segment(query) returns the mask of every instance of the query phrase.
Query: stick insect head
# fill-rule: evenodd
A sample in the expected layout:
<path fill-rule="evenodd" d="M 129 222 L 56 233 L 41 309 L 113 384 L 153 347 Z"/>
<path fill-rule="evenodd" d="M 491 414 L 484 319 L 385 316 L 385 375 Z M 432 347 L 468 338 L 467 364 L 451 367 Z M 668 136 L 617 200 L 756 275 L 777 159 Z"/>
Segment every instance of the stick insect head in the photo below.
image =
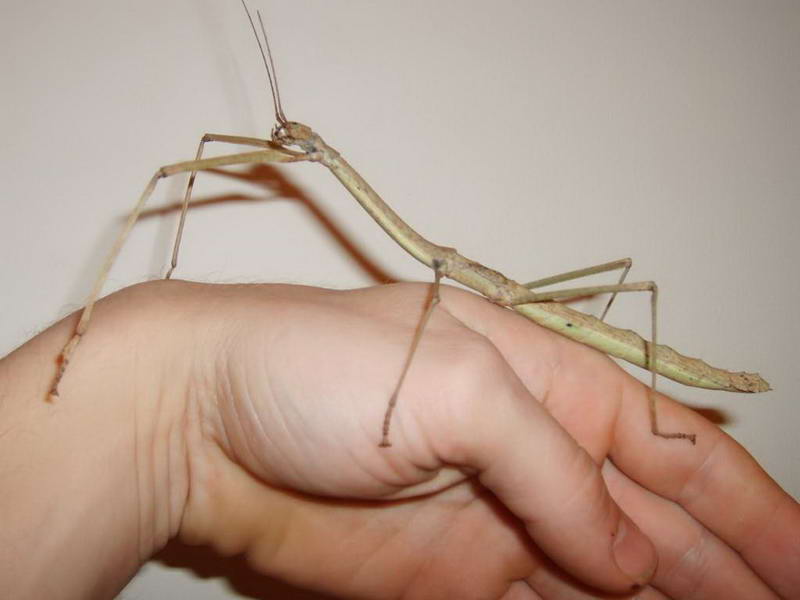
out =
<path fill-rule="evenodd" d="M 316 133 L 308 126 L 298 122 L 290 121 L 286 121 L 273 128 L 271 137 L 273 141 L 281 146 L 289 146 L 296 145 L 306 152 L 315 152 L 318 148 L 317 139 L 319 139 Z"/>
<path fill-rule="evenodd" d="M 256 27 L 245 1 L 241 1 L 260 51 L 267 76 L 271 93 L 275 117 L 277 122 L 272 130 L 271 139 L 277 144 L 283 146 L 298 146 L 306 152 L 313 152 L 317 150 L 319 138 L 308 126 L 287 119 L 283 111 L 275 68 L 263 21 L 260 12 L 256 12 L 259 23 L 261 36 L 259 36 L 259 31 Z"/>

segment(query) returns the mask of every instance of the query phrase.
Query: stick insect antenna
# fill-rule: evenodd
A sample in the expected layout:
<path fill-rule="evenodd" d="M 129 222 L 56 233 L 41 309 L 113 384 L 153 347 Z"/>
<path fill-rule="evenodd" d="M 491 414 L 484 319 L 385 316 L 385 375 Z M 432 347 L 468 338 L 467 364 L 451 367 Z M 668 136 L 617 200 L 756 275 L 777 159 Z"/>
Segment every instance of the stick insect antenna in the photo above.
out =
<path fill-rule="evenodd" d="M 283 111 L 278 82 L 276 68 L 275 68 L 271 51 L 264 25 L 260 12 L 257 9 L 257 17 L 259 21 L 262 34 L 265 45 L 274 83 L 274 91 L 277 107 L 277 113 L 285 123 L 287 120 Z"/>
<path fill-rule="evenodd" d="M 264 40 L 264 45 L 259 36 L 250 12 L 244 0 L 240 0 L 246 14 L 260 51 L 267 75 L 272 96 L 276 119 L 280 125 L 286 124 L 288 120 L 284 115 L 280 99 L 277 83 L 277 78 L 268 41 L 260 12 L 257 11 L 257 14 Z"/>

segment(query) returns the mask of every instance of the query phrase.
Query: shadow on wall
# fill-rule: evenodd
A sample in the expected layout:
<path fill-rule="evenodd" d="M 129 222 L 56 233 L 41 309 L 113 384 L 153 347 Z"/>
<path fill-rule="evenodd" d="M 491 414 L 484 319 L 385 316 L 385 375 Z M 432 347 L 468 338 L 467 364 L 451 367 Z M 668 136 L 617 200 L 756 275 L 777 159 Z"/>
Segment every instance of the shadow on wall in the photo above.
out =
<path fill-rule="evenodd" d="M 284 200 L 296 202 L 303 206 L 321 229 L 339 245 L 343 253 L 348 256 L 371 281 L 376 284 L 394 283 L 399 280 L 381 266 L 356 242 L 303 190 L 295 184 L 281 171 L 268 165 L 256 165 L 245 171 L 237 171 L 214 169 L 206 171 L 260 187 L 265 190 L 265 195 L 251 196 L 234 194 L 217 196 L 210 198 L 193 198 L 190 203 L 191 211 L 229 202 L 254 202 Z M 182 202 L 176 202 L 163 206 L 159 206 L 145 210 L 140 215 L 141 220 L 173 213 L 179 213 L 182 208 Z"/>

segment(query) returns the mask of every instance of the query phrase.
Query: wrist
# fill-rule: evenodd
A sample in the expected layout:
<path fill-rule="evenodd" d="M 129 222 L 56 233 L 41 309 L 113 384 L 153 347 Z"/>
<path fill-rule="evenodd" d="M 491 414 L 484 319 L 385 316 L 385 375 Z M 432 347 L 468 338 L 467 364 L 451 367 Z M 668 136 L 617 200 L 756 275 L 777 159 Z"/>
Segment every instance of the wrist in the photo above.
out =
<path fill-rule="evenodd" d="M 0 407 L 3 416 L 0 449 L 4 465 L 0 475 L 2 525 L 0 529 L 0 596 L 20 598 L 58 597 L 71 598 L 113 597 L 140 565 L 177 531 L 188 488 L 185 433 L 188 379 L 194 357 L 187 319 L 182 318 L 178 298 L 180 285 L 152 283 L 123 290 L 100 303 L 62 382 L 60 399 L 54 403 L 45 402 L 55 369 L 55 358 L 73 330 L 78 314 L 66 318 L 0 361 Z"/>

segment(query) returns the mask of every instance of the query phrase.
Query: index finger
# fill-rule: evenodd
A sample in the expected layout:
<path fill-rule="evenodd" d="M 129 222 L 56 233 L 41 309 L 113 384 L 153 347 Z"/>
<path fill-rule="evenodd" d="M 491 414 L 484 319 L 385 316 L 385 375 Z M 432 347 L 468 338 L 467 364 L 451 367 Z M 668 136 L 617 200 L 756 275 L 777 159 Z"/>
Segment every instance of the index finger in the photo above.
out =
<path fill-rule="evenodd" d="M 627 388 L 610 452 L 611 459 L 627 476 L 656 493 L 675 502 L 739 553 L 748 564 L 782 597 L 800 598 L 800 505 L 773 480 L 744 448 L 717 427 L 690 409 L 663 397 L 659 404 L 659 411 L 667 422 L 698 433 L 696 447 L 654 437 L 641 424 L 646 417 L 646 400 L 643 387 L 635 384 Z"/>
<path fill-rule="evenodd" d="M 527 322 L 510 311 L 499 309 L 482 311 L 480 321 L 473 319 L 468 308 L 472 300 L 468 294 L 457 294 L 446 307 L 465 323 L 487 336 L 504 355 L 507 361 L 535 396 L 552 399 L 548 409 L 600 464 L 607 453 L 620 470 L 646 488 L 681 505 L 686 511 L 739 553 L 744 559 L 770 586 L 784 597 L 799 598 L 800 582 L 800 505 L 779 486 L 743 448 L 716 426 L 688 408 L 659 395 L 659 419 L 664 430 L 697 433 L 697 445 L 693 446 L 681 440 L 667 440 L 651 435 L 649 424 L 647 388 L 601 354 Z M 544 347 L 556 358 L 536 356 Z"/>

